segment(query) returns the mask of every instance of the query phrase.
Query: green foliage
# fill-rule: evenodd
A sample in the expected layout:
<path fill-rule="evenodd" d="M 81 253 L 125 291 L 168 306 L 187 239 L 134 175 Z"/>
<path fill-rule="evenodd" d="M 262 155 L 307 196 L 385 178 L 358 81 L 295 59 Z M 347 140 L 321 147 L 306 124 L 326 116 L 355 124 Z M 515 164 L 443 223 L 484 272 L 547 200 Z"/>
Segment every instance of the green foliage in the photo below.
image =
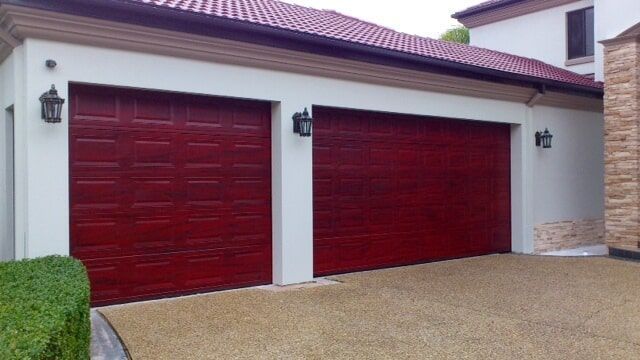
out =
<path fill-rule="evenodd" d="M 440 40 L 448 41 L 453 42 L 464 44 L 470 44 L 470 38 L 469 29 L 463 26 L 458 26 L 460 27 L 455 27 L 448 30 L 440 36 Z"/>
<path fill-rule="evenodd" d="M 86 270 L 80 262 L 71 258 L 55 256 L 31 260 L 17 261 L 0 263 L 0 359 L 89 359 L 91 329 L 90 320 L 90 289 Z"/>

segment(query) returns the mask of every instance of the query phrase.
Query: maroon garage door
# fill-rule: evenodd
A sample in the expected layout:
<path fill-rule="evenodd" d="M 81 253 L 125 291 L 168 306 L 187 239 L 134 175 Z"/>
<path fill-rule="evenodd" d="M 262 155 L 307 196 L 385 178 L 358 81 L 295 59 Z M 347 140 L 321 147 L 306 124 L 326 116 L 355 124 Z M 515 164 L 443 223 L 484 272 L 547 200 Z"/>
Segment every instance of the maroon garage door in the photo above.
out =
<path fill-rule="evenodd" d="M 271 283 L 270 104 L 185 95 L 75 85 L 70 88 L 70 153 L 71 253 L 88 267 L 94 304 L 106 304 L 218 289 Z"/>
<path fill-rule="evenodd" d="M 336 273 L 424 262 L 436 260 L 510 251 L 510 130 L 509 125 L 318 108 L 314 108 L 314 269 L 317 276 Z"/>

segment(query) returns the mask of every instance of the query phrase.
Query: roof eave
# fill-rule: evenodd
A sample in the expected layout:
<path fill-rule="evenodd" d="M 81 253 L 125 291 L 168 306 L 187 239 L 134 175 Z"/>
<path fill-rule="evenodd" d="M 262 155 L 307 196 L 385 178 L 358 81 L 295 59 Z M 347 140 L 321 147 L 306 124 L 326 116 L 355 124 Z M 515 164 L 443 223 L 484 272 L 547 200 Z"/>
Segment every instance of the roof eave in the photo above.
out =
<path fill-rule="evenodd" d="M 324 55 L 415 70 L 436 72 L 496 82 L 503 82 L 536 88 L 542 86 L 570 94 L 598 98 L 603 96 L 602 89 L 523 75 L 416 55 L 335 39 L 231 19 L 224 18 L 147 5 L 136 4 L 110 0 L 0 0 L 3 3 L 108 20 L 215 37 L 292 50 L 308 52 Z"/>
<path fill-rule="evenodd" d="M 490 11 L 498 9 L 503 8 L 512 4 L 524 1 L 525 0 L 510 0 L 478 8 L 460 11 L 455 13 L 450 16 L 457 20 L 467 17 Z"/>

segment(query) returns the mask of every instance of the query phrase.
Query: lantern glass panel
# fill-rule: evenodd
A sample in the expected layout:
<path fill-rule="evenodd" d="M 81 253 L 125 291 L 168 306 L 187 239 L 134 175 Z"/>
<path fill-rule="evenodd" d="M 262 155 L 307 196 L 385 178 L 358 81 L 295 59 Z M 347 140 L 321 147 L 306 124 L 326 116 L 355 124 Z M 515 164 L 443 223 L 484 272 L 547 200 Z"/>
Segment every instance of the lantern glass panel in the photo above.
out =
<path fill-rule="evenodd" d="M 551 135 L 548 129 L 545 129 L 542 139 L 543 144 L 543 148 L 551 148 L 551 140 L 553 136 L 554 135 Z"/>
<path fill-rule="evenodd" d="M 311 118 L 303 118 L 301 121 L 301 127 L 300 125 L 301 131 L 300 133 L 302 137 L 303 136 L 307 137 L 311 135 L 311 132 L 312 122 Z"/>
<path fill-rule="evenodd" d="M 51 90 L 43 94 L 40 98 L 42 109 L 42 115 L 45 122 L 52 123 L 57 123 L 61 122 L 62 107 L 65 101 L 65 100 L 59 97 L 57 92 L 54 86 L 52 84 Z"/>

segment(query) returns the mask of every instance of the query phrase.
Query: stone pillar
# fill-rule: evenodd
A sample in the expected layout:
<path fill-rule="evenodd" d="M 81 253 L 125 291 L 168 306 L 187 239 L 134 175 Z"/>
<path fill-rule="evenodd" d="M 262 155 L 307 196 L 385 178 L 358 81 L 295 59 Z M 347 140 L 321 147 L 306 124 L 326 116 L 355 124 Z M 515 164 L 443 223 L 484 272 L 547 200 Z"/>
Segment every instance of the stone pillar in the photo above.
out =
<path fill-rule="evenodd" d="M 606 243 L 610 246 L 638 246 L 640 238 L 640 44 L 637 37 L 612 39 L 604 42 L 605 48 L 604 70 L 605 78 L 605 210 Z"/>

